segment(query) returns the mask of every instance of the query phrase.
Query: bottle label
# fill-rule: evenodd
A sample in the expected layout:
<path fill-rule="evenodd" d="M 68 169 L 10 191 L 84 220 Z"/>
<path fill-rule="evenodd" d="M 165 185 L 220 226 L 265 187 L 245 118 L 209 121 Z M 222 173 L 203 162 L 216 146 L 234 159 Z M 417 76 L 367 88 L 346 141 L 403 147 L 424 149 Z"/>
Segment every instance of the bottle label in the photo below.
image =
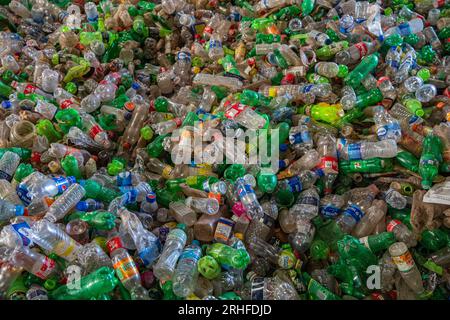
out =
<path fill-rule="evenodd" d="M 63 193 L 71 184 L 67 178 L 62 176 L 56 176 L 58 177 L 53 177 L 52 179 L 56 184 L 59 193 Z"/>
<path fill-rule="evenodd" d="M 217 226 L 214 235 L 214 239 L 219 242 L 226 243 L 229 241 L 232 230 L 234 225 L 234 221 L 224 218 L 220 218 L 217 224 Z"/>
<path fill-rule="evenodd" d="M 219 40 L 210 40 L 209 44 L 209 48 L 211 49 L 222 48 L 222 42 Z"/>
<path fill-rule="evenodd" d="M 361 43 L 358 43 L 354 45 L 358 50 L 359 51 L 360 57 L 363 57 L 367 55 L 368 51 L 367 45 L 363 42 L 359 42 Z"/>
<path fill-rule="evenodd" d="M 245 110 L 246 106 L 238 103 L 236 103 L 228 108 L 225 113 L 225 117 L 226 117 L 229 119 L 233 119 L 239 115 L 239 114 Z"/>
<path fill-rule="evenodd" d="M 17 186 L 16 191 L 21 201 L 27 206 L 33 201 L 29 195 L 29 192 L 27 188 L 26 184 L 22 183 Z"/>
<path fill-rule="evenodd" d="M 340 209 L 334 205 L 328 204 L 329 205 L 322 206 L 320 207 L 320 211 L 323 216 L 329 218 L 333 218 L 337 216 L 340 212 Z"/>
<path fill-rule="evenodd" d="M 388 224 L 386 228 L 386 229 L 388 232 L 392 232 L 395 227 L 396 226 L 401 224 L 402 223 L 398 220 L 391 220 Z"/>
<path fill-rule="evenodd" d="M 76 250 L 75 250 L 77 246 L 75 240 L 74 240 L 69 237 L 68 241 L 60 240 L 54 248 L 54 253 L 61 257 L 62 257 L 70 261 L 73 261 L 76 257 L 75 252 L 76 254 Z"/>
<path fill-rule="evenodd" d="M 19 236 L 22 242 L 22 245 L 25 246 L 29 246 L 33 244 L 32 240 L 26 236 L 27 232 L 25 230 L 21 230 L 25 228 L 29 230 L 30 230 L 30 226 L 25 222 L 20 222 L 22 223 L 12 224 L 11 226 L 13 229 Z"/>
<path fill-rule="evenodd" d="M 12 177 L 11 175 L 1 170 L 0 171 L 0 179 L 5 179 L 3 180 L 11 181 Z"/>
<path fill-rule="evenodd" d="M 301 197 L 297 203 L 298 204 L 303 204 L 317 206 L 319 205 L 319 199 L 315 197 L 311 196 L 304 196 L 306 197 L 301 196 Z"/>
<path fill-rule="evenodd" d="M 30 94 L 35 92 L 36 91 L 36 87 L 30 84 L 28 84 L 24 89 L 23 93 L 26 94 Z"/>
<path fill-rule="evenodd" d="M 348 147 L 348 156 L 349 160 L 360 160 L 362 159 L 361 150 L 361 144 L 357 143 L 353 144 L 349 144 Z"/>
<path fill-rule="evenodd" d="M 56 265 L 55 261 L 46 256 L 43 262 L 38 271 L 35 275 L 42 279 L 46 279 L 52 272 L 55 269 Z"/>
<path fill-rule="evenodd" d="M 181 51 L 177 54 L 177 57 L 178 61 L 185 61 L 189 63 L 190 61 L 191 63 L 191 54 L 189 52 Z"/>
<path fill-rule="evenodd" d="M 320 159 L 320 163 L 316 166 L 315 170 L 319 176 L 323 176 L 326 173 L 338 173 L 338 162 L 337 158 L 333 157 L 323 157 Z"/>
<path fill-rule="evenodd" d="M 74 102 L 70 99 L 67 99 L 63 101 L 60 104 L 60 108 L 62 109 L 66 109 L 70 107 L 73 103 Z"/>
<path fill-rule="evenodd" d="M 131 256 L 127 256 L 127 257 L 121 260 L 120 260 L 113 264 L 113 268 L 115 269 L 116 273 L 118 276 L 120 281 L 122 282 L 127 279 L 139 274 L 138 270 Z"/>
<path fill-rule="evenodd" d="M 296 177 L 290 178 L 288 180 L 288 184 L 291 191 L 292 192 L 301 192 L 303 188 L 302 187 L 302 183 L 299 177 L 298 176 L 294 176 Z"/>
<path fill-rule="evenodd" d="M 394 257 L 392 257 L 393 262 L 395 263 L 397 267 L 400 272 L 407 272 L 409 271 L 413 268 L 415 264 L 411 254 L 408 250 L 407 252 L 402 255 Z"/>
<path fill-rule="evenodd" d="M 201 257 L 201 250 L 189 247 L 182 251 L 179 259 L 179 263 L 185 264 L 189 262 L 190 261 L 194 262 L 196 266 L 196 262 L 198 262 Z"/>
<path fill-rule="evenodd" d="M 398 25 L 398 29 L 399 33 L 402 37 L 407 36 L 412 33 L 410 26 L 408 22 L 405 22 Z"/>
<path fill-rule="evenodd" d="M 398 123 L 394 122 L 395 123 L 391 123 L 381 126 L 380 125 L 377 129 L 377 135 L 380 141 L 381 140 L 388 139 L 392 137 L 392 135 L 399 136 L 401 135 L 401 129 Z"/>
<path fill-rule="evenodd" d="M 106 244 L 107 249 L 109 253 L 110 253 L 119 248 L 122 248 L 123 246 L 122 242 L 120 238 L 121 237 L 113 237 L 113 238 L 107 241 Z"/>
<path fill-rule="evenodd" d="M 364 214 L 360 207 L 354 204 L 352 204 L 346 208 L 344 212 L 345 216 L 346 215 L 352 216 L 355 220 L 355 221 L 359 222 L 361 218 L 362 218 Z"/>
<path fill-rule="evenodd" d="M 145 248 L 138 253 L 138 254 L 140 258 L 143 262 L 145 266 L 148 266 L 152 264 L 157 258 L 159 254 L 159 246 L 158 246 L 155 244 L 154 246 L 148 247 Z"/>
<path fill-rule="evenodd" d="M 91 138 L 95 139 L 96 135 L 101 132 L 103 131 L 98 124 L 94 124 L 96 125 L 93 125 L 89 131 L 89 134 Z"/>
<path fill-rule="evenodd" d="M 166 242 L 174 241 L 178 241 L 177 242 L 181 240 L 181 242 L 185 243 L 187 238 L 187 236 L 185 232 L 182 230 L 177 228 L 175 229 L 174 229 L 167 235 Z"/>

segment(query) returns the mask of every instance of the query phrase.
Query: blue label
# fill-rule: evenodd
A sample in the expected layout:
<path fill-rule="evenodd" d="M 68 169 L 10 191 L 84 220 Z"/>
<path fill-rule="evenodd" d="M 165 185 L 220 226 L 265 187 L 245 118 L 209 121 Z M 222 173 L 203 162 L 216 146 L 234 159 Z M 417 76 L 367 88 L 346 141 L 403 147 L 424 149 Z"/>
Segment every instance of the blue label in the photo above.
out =
<path fill-rule="evenodd" d="M 297 203 L 298 204 L 305 204 L 309 205 L 318 206 L 319 204 L 319 199 L 315 198 L 317 197 L 308 196 L 304 196 L 306 197 L 301 197 Z"/>
<path fill-rule="evenodd" d="M 288 180 L 288 184 L 291 191 L 292 192 L 298 192 L 302 191 L 302 183 L 299 177 L 298 176 L 294 176 L 296 177 L 290 178 Z"/>
<path fill-rule="evenodd" d="M 320 211 L 323 216 L 329 218 L 333 218 L 337 216 L 340 212 L 340 209 L 334 205 L 328 204 L 329 205 L 322 206 L 320 207 Z"/>
<path fill-rule="evenodd" d="M 63 193 L 71 184 L 71 183 L 66 177 L 62 176 L 56 176 L 58 177 L 53 177 L 52 179 L 56 184 L 59 193 Z"/>
<path fill-rule="evenodd" d="M 185 263 L 189 260 L 196 262 L 200 259 L 201 255 L 201 251 L 197 249 L 191 248 L 189 248 L 189 247 L 185 249 L 180 256 L 180 263 Z"/>
<path fill-rule="evenodd" d="M 177 59 L 181 61 L 191 62 L 191 54 L 188 52 L 182 51 L 177 54 Z"/>
<path fill-rule="evenodd" d="M 348 147 L 348 156 L 349 160 L 360 160 L 362 159 L 361 150 L 361 144 L 357 143 L 353 144 L 349 144 Z"/>
<path fill-rule="evenodd" d="M 306 85 L 303 89 L 303 93 L 307 93 L 311 91 L 314 87 L 314 84 L 309 84 L 311 85 Z"/>
<path fill-rule="evenodd" d="M 394 136 L 401 136 L 401 129 L 398 123 L 394 122 L 381 126 L 380 125 L 377 129 L 377 135 L 380 141 L 381 140 L 388 139 Z"/>
<path fill-rule="evenodd" d="M 3 180 L 11 181 L 12 177 L 11 175 L 1 170 L 0 171 L 0 179 L 5 179 Z"/>
<path fill-rule="evenodd" d="M 16 191 L 21 201 L 27 206 L 32 202 L 32 200 L 29 196 L 28 194 L 29 192 L 26 185 L 22 183 L 17 186 Z"/>
<path fill-rule="evenodd" d="M 150 247 L 147 247 L 140 251 L 138 254 L 140 258 L 143 262 L 145 266 L 149 266 L 150 265 L 155 261 L 159 254 L 159 247 L 155 242 L 155 245 Z"/>
<path fill-rule="evenodd" d="M 408 22 L 404 22 L 397 26 L 400 35 L 404 37 L 412 33 L 410 26 Z"/>
<path fill-rule="evenodd" d="M 30 227 L 26 222 L 22 222 L 20 223 L 11 225 L 13 229 L 20 237 L 24 246 L 30 246 L 32 243 L 31 239 L 25 236 L 25 234 L 21 231 L 23 228 L 30 229 Z"/>
<path fill-rule="evenodd" d="M 209 46 L 210 50 L 212 48 L 222 48 L 222 42 L 219 40 L 210 40 Z"/>
<path fill-rule="evenodd" d="M 346 208 L 344 212 L 345 216 L 346 215 L 352 216 L 355 220 L 358 223 L 364 214 L 360 207 L 354 204 L 352 204 Z"/>

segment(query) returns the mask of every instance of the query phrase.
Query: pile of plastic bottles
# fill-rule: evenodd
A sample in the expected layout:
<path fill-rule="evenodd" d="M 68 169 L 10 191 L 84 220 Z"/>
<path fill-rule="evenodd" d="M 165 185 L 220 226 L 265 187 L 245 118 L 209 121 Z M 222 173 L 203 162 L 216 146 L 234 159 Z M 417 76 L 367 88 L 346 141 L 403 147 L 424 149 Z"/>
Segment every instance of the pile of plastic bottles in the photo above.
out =
<path fill-rule="evenodd" d="M 185 0 L 137 1 L 2 0 L 0 10 L 0 299 L 58 300 L 79 299 L 190 299 L 315 300 L 366 299 L 371 300 L 450 299 L 450 178 L 450 24 L 450 4 L 443 0 L 340 1 L 336 0 Z M 249 162 L 251 152 L 262 148 L 244 138 L 249 131 L 266 134 L 277 164 L 275 172 L 267 164 Z M 200 142 L 202 161 L 196 161 L 190 141 L 197 137 L 206 138 Z M 188 161 L 176 163 L 177 156 L 188 149 Z M 228 147 L 239 141 L 243 147 L 240 152 Z M 225 153 L 224 161 L 216 161 L 218 153 Z"/>

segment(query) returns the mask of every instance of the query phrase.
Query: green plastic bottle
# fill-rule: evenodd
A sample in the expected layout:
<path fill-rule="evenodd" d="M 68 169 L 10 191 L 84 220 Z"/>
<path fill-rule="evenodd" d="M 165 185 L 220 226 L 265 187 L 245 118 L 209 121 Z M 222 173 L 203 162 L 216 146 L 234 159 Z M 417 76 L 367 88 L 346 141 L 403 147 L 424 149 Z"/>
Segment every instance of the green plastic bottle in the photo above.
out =
<path fill-rule="evenodd" d="M 362 80 L 378 66 L 379 56 L 378 52 L 373 54 L 369 55 L 362 59 L 360 63 L 347 75 L 344 80 L 345 84 L 350 86 L 353 88 L 358 88 L 361 84 Z"/>
<path fill-rule="evenodd" d="M 115 272 L 114 269 L 105 266 L 100 268 L 93 272 L 81 278 L 80 281 L 79 286 L 71 285 L 65 285 L 58 288 L 49 294 L 53 300 L 85 300 L 95 298 L 111 292 L 115 288 L 119 281 L 115 276 Z"/>
<path fill-rule="evenodd" d="M 4 153 L 8 151 L 11 152 L 15 153 L 24 161 L 29 160 L 31 157 L 32 152 L 31 149 L 25 148 L 15 147 L 11 147 L 9 148 L 0 148 L 0 158 L 3 157 Z"/>
<path fill-rule="evenodd" d="M 74 176 L 78 181 L 78 179 L 82 179 L 82 176 L 78 161 L 75 157 L 71 155 L 68 155 L 62 159 L 61 162 L 61 166 L 67 176 Z"/>
<path fill-rule="evenodd" d="M 110 202 L 117 197 L 120 196 L 120 192 L 110 189 L 101 185 L 96 181 L 92 180 L 80 180 L 79 183 L 86 191 L 86 198 L 91 198 L 103 201 L 104 202 L 108 203 Z"/>
<path fill-rule="evenodd" d="M 50 120 L 46 119 L 42 119 L 37 122 L 36 127 L 36 131 L 38 135 L 45 136 L 49 142 L 50 143 L 56 142 L 62 139 L 62 137 L 61 133 L 57 131 L 54 127 L 52 122 Z"/>
<path fill-rule="evenodd" d="M 88 223 L 92 227 L 98 230 L 110 230 L 114 228 L 116 219 L 115 215 L 109 212 L 105 211 L 98 211 L 84 212 L 78 211 L 69 216 L 70 220 L 75 219 L 79 219 L 84 221 Z"/>
<path fill-rule="evenodd" d="M 14 180 L 20 183 L 24 178 L 28 176 L 35 171 L 35 170 L 31 164 L 29 164 L 21 163 L 17 168 L 15 173 L 13 177 Z"/>
<path fill-rule="evenodd" d="M 157 136 L 154 140 L 147 145 L 147 153 L 148 153 L 150 157 L 155 158 L 159 157 L 164 150 L 163 142 L 164 138 L 168 137 L 170 135 L 166 134 L 165 135 L 161 135 Z"/>
<path fill-rule="evenodd" d="M 300 107 L 298 111 L 300 113 L 306 114 L 312 118 L 317 121 L 322 121 L 326 123 L 333 124 L 339 121 L 345 114 L 340 104 L 336 104 L 318 103 L 318 104 Z"/>
<path fill-rule="evenodd" d="M 396 242 L 396 240 L 395 235 L 391 232 L 383 232 L 381 233 L 367 236 L 359 239 L 359 240 L 366 248 L 371 249 L 369 250 L 375 254 L 386 250 L 390 247 L 389 246 Z"/>
<path fill-rule="evenodd" d="M 399 164 L 409 170 L 417 173 L 419 170 L 419 160 L 411 153 L 407 151 L 403 150 L 402 150 L 397 153 L 396 160 Z"/>
<path fill-rule="evenodd" d="M 355 108 L 362 109 L 369 106 L 373 106 L 382 101 L 383 100 L 383 96 L 381 91 L 377 88 L 376 89 L 372 89 L 367 92 L 363 94 L 358 95 L 356 99 Z"/>
<path fill-rule="evenodd" d="M 310 254 L 312 259 L 315 260 L 325 260 L 329 257 L 330 249 L 326 242 L 322 240 L 318 239 L 317 239 L 312 242 L 310 249 Z"/>
<path fill-rule="evenodd" d="M 74 109 L 70 108 L 68 108 L 63 110 L 59 110 L 55 115 L 55 119 L 58 123 L 60 129 L 66 134 L 68 133 L 71 127 L 75 126 L 81 129 L 82 129 L 82 121 L 78 111 Z"/>
<path fill-rule="evenodd" d="M 433 179 L 437 176 L 439 170 L 439 166 L 442 161 L 442 142 L 439 137 L 433 134 L 428 134 L 425 138 L 423 142 L 423 148 L 422 153 L 419 164 L 419 173 L 422 178 L 421 184 L 424 189 L 431 189 Z"/>
<path fill-rule="evenodd" d="M 200 274 L 207 279 L 211 280 L 216 278 L 220 275 L 221 271 L 221 268 L 219 264 L 216 259 L 215 259 L 211 256 L 206 255 L 201 258 L 200 259 L 198 263 L 198 267 L 197 267 Z"/>
<path fill-rule="evenodd" d="M 311 277 L 308 273 L 304 272 L 303 274 L 302 272 L 302 277 L 304 280 L 305 285 L 307 286 L 308 294 L 310 300 L 341 300 L 341 298 L 340 297 L 336 295 L 327 288 Z"/>
<path fill-rule="evenodd" d="M 421 235 L 420 245 L 421 244 L 427 249 L 433 252 L 437 251 L 443 248 L 449 244 L 449 235 L 445 232 L 440 229 L 436 229 L 432 230 L 424 230 Z"/>
<path fill-rule="evenodd" d="M 318 216 L 311 220 L 316 228 L 316 233 L 318 238 L 326 242 L 332 251 L 337 251 L 337 242 L 344 237 L 344 234 L 336 223 L 335 220 L 331 219 L 324 220 Z"/>
<path fill-rule="evenodd" d="M 248 253 L 245 249 L 236 249 L 230 246 L 226 245 L 222 243 L 215 243 L 208 246 L 206 250 L 206 254 L 211 256 L 217 260 L 221 265 L 225 265 L 233 268 L 240 269 L 245 269 L 250 262 L 250 257 Z"/>
<path fill-rule="evenodd" d="M 7 99 L 12 93 L 13 92 L 13 88 L 7 85 L 1 81 L 0 82 L 0 96 Z"/>

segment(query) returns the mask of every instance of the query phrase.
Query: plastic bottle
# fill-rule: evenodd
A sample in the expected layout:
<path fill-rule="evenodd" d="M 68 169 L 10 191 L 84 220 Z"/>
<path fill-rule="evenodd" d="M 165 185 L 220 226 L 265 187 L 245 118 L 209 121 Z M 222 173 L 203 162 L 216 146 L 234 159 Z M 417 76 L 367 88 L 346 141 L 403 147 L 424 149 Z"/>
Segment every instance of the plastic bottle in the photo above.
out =
<path fill-rule="evenodd" d="M 197 266 L 201 257 L 201 250 L 198 241 L 194 240 L 192 244 L 186 247 L 181 254 L 179 259 L 175 270 L 173 276 L 173 290 L 176 295 L 182 297 L 186 297 L 193 293 L 197 284 L 198 274 L 198 270 Z"/>

